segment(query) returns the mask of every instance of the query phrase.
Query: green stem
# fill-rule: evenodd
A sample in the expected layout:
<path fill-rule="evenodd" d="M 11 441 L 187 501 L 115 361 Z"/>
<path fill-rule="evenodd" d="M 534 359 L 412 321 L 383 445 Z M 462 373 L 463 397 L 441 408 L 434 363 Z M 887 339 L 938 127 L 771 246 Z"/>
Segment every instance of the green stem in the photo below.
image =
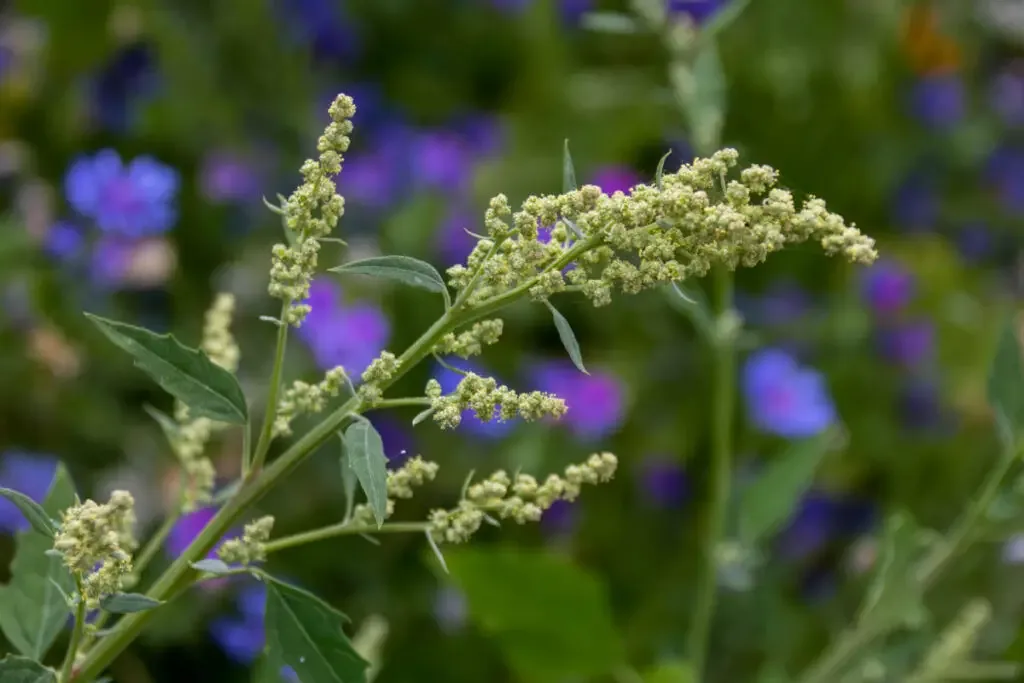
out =
<path fill-rule="evenodd" d="M 374 524 L 363 524 L 341 523 L 273 540 L 267 543 L 265 547 L 267 554 L 336 537 L 348 535 L 402 533 L 421 533 L 430 528 L 430 524 L 426 522 L 395 522 L 385 524 L 379 528 Z"/>
<path fill-rule="evenodd" d="M 280 316 L 273 363 L 264 416 L 259 438 L 254 453 L 243 452 L 243 477 L 247 476 L 252 472 L 259 472 L 264 462 L 273 437 L 273 426 L 278 404 L 278 395 L 280 388 L 289 326 L 285 319 L 291 302 L 285 302 L 282 308 Z"/>
<path fill-rule="evenodd" d="M 375 402 L 370 408 L 375 410 L 380 409 L 415 406 L 420 407 L 430 406 L 432 403 L 431 399 L 423 397 L 405 397 L 407 398 L 385 399 Z"/>
<path fill-rule="evenodd" d="M 709 497 L 701 543 L 697 592 L 688 645 L 688 657 L 697 681 L 702 681 L 716 601 L 718 584 L 717 577 L 716 550 L 723 534 L 732 478 L 732 431 L 735 406 L 735 334 L 728 320 L 731 313 L 732 291 L 732 274 L 723 268 L 715 270 L 713 285 L 714 292 L 713 305 L 718 325 L 713 343 L 713 379 L 711 451 L 711 461 L 709 477 Z"/>
<path fill-rule="evenodd" d="M 86 615 L 86 603 L 85 598 L 82 594 L 82 581 L 76 578 L 78 594 L 78 603 L 76 607 L 74 625 L 71 637 L 62 667 L 60 678 L 60 683 L 70 683 L 74 677 L 74 666 L 77 653 L 84 631 Z"/>

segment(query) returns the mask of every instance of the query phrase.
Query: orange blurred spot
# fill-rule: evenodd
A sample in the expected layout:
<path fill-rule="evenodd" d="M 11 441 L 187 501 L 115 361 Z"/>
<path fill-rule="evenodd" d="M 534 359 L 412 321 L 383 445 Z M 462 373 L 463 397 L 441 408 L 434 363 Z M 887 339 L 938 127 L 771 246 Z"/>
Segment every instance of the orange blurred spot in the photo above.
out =
<path fill-rule="evenodd" d="M 942 33 L 936 12 L 930 3 L 918 3 L 909 7 L 905 13 L 901 33 L 901 41 L 904 53 L 913 71 L 919 75 L 933 75 L 954 72 L 962 65 L 962 50 L 956 41 Z"/>

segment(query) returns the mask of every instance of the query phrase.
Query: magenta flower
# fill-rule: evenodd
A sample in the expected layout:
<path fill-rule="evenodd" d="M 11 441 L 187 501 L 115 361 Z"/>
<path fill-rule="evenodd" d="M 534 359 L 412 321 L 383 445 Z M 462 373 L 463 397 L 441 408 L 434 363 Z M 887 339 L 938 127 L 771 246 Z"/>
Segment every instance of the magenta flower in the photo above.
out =
<path fill-rule="evenodd" d="M 614 165 L 603 167 L 597 170 L 591 178 L 590 183 L 599 187 L 606 193 L 610 195 L 617 191 L 629 194 L 632 187 L 643 182 L 639 176 L 633 169 L 623 166 Z"/>
<path fill-rule="evenodd" d="M 861 271 L 861 295 L 866 304 L 876 313 L 890 315 L 901 311 L 908 305 L 914 294 L 914 279 L 912 274 L 895 261 L 882 259 Z"/>

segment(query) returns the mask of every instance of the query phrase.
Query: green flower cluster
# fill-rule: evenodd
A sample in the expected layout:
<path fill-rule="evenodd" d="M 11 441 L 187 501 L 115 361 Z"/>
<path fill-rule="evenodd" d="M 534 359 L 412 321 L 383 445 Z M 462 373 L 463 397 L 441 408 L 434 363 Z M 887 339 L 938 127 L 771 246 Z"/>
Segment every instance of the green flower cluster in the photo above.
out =
<path fill-rule="evenodd" d="M 295 381 L 279 402 L 273 428 L 273 436 L 287 436 L 291 434 L 291 421 L 303 413 L 318 413 L 323 411 L 329 398 L 337 397 L 347 380 L 346 372 L 342 366 L 338 366 L 326 372 L 324 379 L 319 384 L 311 385 L 302 381 Z"/>
<path fill-rule="evenodd" d="M 413 497 L 414 487 L 418 487 L 435 478 L 439 468 L 437 463 L 423 460 L 420 456 L 415 456 L 406 461 L 399 469 L 388 471 L 387 480 L 387 494 L 386 519 L 394 513 L 396 499 L 408 499 Z M 366 526 L 374 525 L 374 517 L 373 512 L 369 505 L 361 504 L 354 507 L 352 518 L 355 523 Z"/>
<path fill-rule="evenodd" d="M 266 557 L 265 545 L 270 538 L 275 520 L 273 516 L 264 516 L 245 525 L 242 537 L 229 539 L 224 542 L 217 552 L 220 559 L 229 564 L 236 563 L 244 565 L 265 561 Z"/>
<path fill-rule="evenodd" d="M 482 353 L 484 346 L 497 344 L 503 331 L 503 322 L 500 318 L 476 322 L 470 329 L 458 334 L 449 333 L 444 336 L 434 349 L 435 353 L 443 355 L 456 355 L 465 359 Z"/>
<path fill-rule="evenodd" d="M 482 377 L 469 371 L 465 375 L 451 394 L 442 395 L 442 388 L 437 380 L 429 380 L 425 394 L 431 400 L 432 418 L 443 429 L 453 429 L 459 426 L 464 411 L 472 410 L 481 421 L 490 421 L 496 417 L 500 420 L 511 420 L 518 416 L 527 421 L 535 421 L 547 416 L 560 418 L 567 412 L 565 401 L 552 394 L 538 391 L 519 393 L 504 385 L 499 385 L 495 379 Z"/>

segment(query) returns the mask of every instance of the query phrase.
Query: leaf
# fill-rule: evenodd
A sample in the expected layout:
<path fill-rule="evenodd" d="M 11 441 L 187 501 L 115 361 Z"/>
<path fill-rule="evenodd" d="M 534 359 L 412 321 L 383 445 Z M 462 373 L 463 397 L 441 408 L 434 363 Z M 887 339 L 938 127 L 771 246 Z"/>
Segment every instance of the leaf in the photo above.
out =
<path fill-rule="evenodd" d="M 920 554 L 921 532 L 912 519 L 902 514 L 893 514 L 886 522 L 885 533 L 876 571 L 859 617 L 861 624 L 871 624 L 874 628 L 886 629 L 902 625 L 913 626 L 922 623 L 926 617 L 923 599 L 923 586 L 916 574 L 916 563 Z"/>
<path fill-rule="evenodd" d="M 290 679 L 285 677 L 283 670 L 285 668 L 283 664 L 275 658 L 272 658 L 269 651 L 264 651 L 263 656 L 260 657 L 254 668 L 253 683 L 284 683 Z"/>
<path fill-rule="evenodd" d="M 21 653 L 34 659 L 41 660 L 67 623 L 70 609 L 63 594 L 71 594 L 75 589 L 74 581 L 59 556 L 47 555 L 46 551 L 52 549 L 53 541 L 51 536 L 30 530 L 17 535 L 15 553 L 11 565 L 11 581 L 0 588 L 0 627 L 10 643 Z M 65 468 L 59 465 L 42 507 L 48 518 L 56 518 L 77 501 L 74 485 Z"/>
<path fill-rule="evenodd" d="M 1003 330 L 1000 334 L 989 374 L 987 393 L 989 404 L 996 413 L 1000 428 L 1013 433 L 1014 442 L 1024 428 L 1024 360 L 1017 334 L 1017 325 L 1012 317 L 1004 326 Z"/>
<path fill-rule="evenodd" d="M 563 173 L 563 193 L 567 193 L 577 189 L 577 183 L 575 170 L 569 147 L 569 140 L 566 138 L 564 142 L 562 171 Z"/>
<path fill-rule="evenodd" d="M 432 416 L 436 409 L 437 408 L 431 407 L 422 411 L 415 416 L 412 421 L 412 426 L 417 426 L 429 417 Z"/>
<path fill-rule="evenodd" d="M 170 334 L 158 335 L 146 329 L 106 319 L 87 313 L 87 317 L 115 344 L 134 357 L 136 366 L 143 370 L 165 390 L 188 406 L 192 416 L 209 418 L 216 421 L 234 424 L 245 424 L 249 415 L 244 394 L 235 376 L 209 359 L 201 350 L 186 347 Z"/>
<path fill-rule="evenodd" d="M 328 270 L 335 273 L 364 275 L 393 280 L 411 286 L 442 294 L 449 308 L 451 304 L 448 289 L 442 277 L 434 267 L 423 261 L 410 257 L 398 255 L 388 255 L 354 261 Z"/>
<path fill-rule="evenodd" d="M 585 368 L 582 359 L 579 345 L 571 326 L 567 319 L 549 302 L 545 300 L 546 305 L 552 313 L 553 319 L 561 341 L 575 367 L 583 373 L 589 374 Z"/>
<path fill-rule="evenodd" d="M 168 442 L 173 448 L 180 435 L 180 428 L 178 423 L 165 413 L 157 409 L 150 405 L 146 404 L 143 408 L 147 414 L 154 419 L 160 427 L 164 434 Z"/>
<path fill-rule="evenodd" d="M 56 532 L 56 526 L 44 509 L 30 497 L 18 491 L 0 487 L 0 495 L 14 504 L 22 513 L 35 531 L 52 539 Z"/>
<path fill-rule="evenodd" d="M 782 455 L 768 464 L 763 473 L 744 490 L 739 503 L 738 516 L 738 531 L 741 542 L 750 545 L 758 543 L 778 530 L 789 518 L 803 494 L 813 483 L 815 473 L 834 436 L 832 432 L 827 431 L 820 435 L 791 443 Z"/>
<path fill-rule="evenodd" d="M 582 17 L 581 25 L 584 29 L 603 33 L 622 34 L 629 35 L 640 32 L 640 27 L 634 19 L 627 14 L 607 11 L 589 12 Z"/>
<path fill-rule="evenodd" d="M 466 597 L 472 619 L 496 640 L 512 667 L 526 680 L 560 681 L 571 678 L 597 677 L 612 672 L 624 662 L 623 645 L 614 627 L 605 589 L 595 577 L 563 557 L 543 552 L 510 548 L 482 549 L 460 548 L 448 550 L 448 565 L 455 583 Z"/>
<path fill-rule="evenodd" d="M 319 683 L 366 683 L 368 663 L 356 652 L 343 630 L 347 617 L 310 593 L 268 577 L 265 626 L 268 660 L 288 665 L 294 670 L 300 680 Z"/>
<path fill-rule="evenodd" d="M 661 190 L 663 186 L 663 173 L 665 164 L 672 152 L 671 149 L 661 157 L 657 166 L 655 180 L 657 189 Z"/>
<path fill-rule="evenodd" d="M 346 498 L 346 506 L 344 519 L 347 521 L 351 519 L 352 512 L 355 502 L 355 491 L 358 481 L 354 470 L 350 464 L 350 458 L 347 452 L 345 442 L 345 437 L 340 431 L 338 435 L 341 443 L 341 450 L 340 465 L 343 487 Z"/>
<path fill-rule="evenodd" d="M 158 607 L 164 603 L 139 593 L 116 593 L 104 598 L 101 602 L 101 608 L 109 612 L 116 614 L 127 614 L 145 611 Z"/>
<path fill-rule="evenodd" d="M 676 96 L 688 119 L 691 135 L 695 147 L 703 153 L 718 147 L 725 114 L 726 98 L 725 76 L 716 45 L 714 41 L 702 41 L 692 65 L 682 62 L 675 62 L 670 65 L 670 78 L 675 89 Z"/>
<path fill-rule="evenodd" d="M 357 478 L 373 512 L 378 528 L 382 525 L 386 515 L 387 501 L 387 459 L 384 453 L 381 436 L 367 420 L 357 420 L 346 429 L 344 437 L 347 461 Z"/>
<path fill-rule="evenodd" d="M 0 663 L 0 683 L 57 683 L 56 673 L 52 669 L 45 667 L 38 662 L 28 658 L 11 655 L 7 655 Z"/>
<path fill-rule="evenodd" d="M 207 558 L 191 564 L 192 568 L 198 571 L 210 574 L 219 575 L 225 575 L 234 573 L 234 570 L 226 563 L 221 560 L 214 558 Z"/>
<path fill-rule="evenodd" d="M 643 678 L 644 683 L 697 683 L 695 674 L 691 666 L 684 662 L 668 662 L 657 665 L 646 673 Z"/>

